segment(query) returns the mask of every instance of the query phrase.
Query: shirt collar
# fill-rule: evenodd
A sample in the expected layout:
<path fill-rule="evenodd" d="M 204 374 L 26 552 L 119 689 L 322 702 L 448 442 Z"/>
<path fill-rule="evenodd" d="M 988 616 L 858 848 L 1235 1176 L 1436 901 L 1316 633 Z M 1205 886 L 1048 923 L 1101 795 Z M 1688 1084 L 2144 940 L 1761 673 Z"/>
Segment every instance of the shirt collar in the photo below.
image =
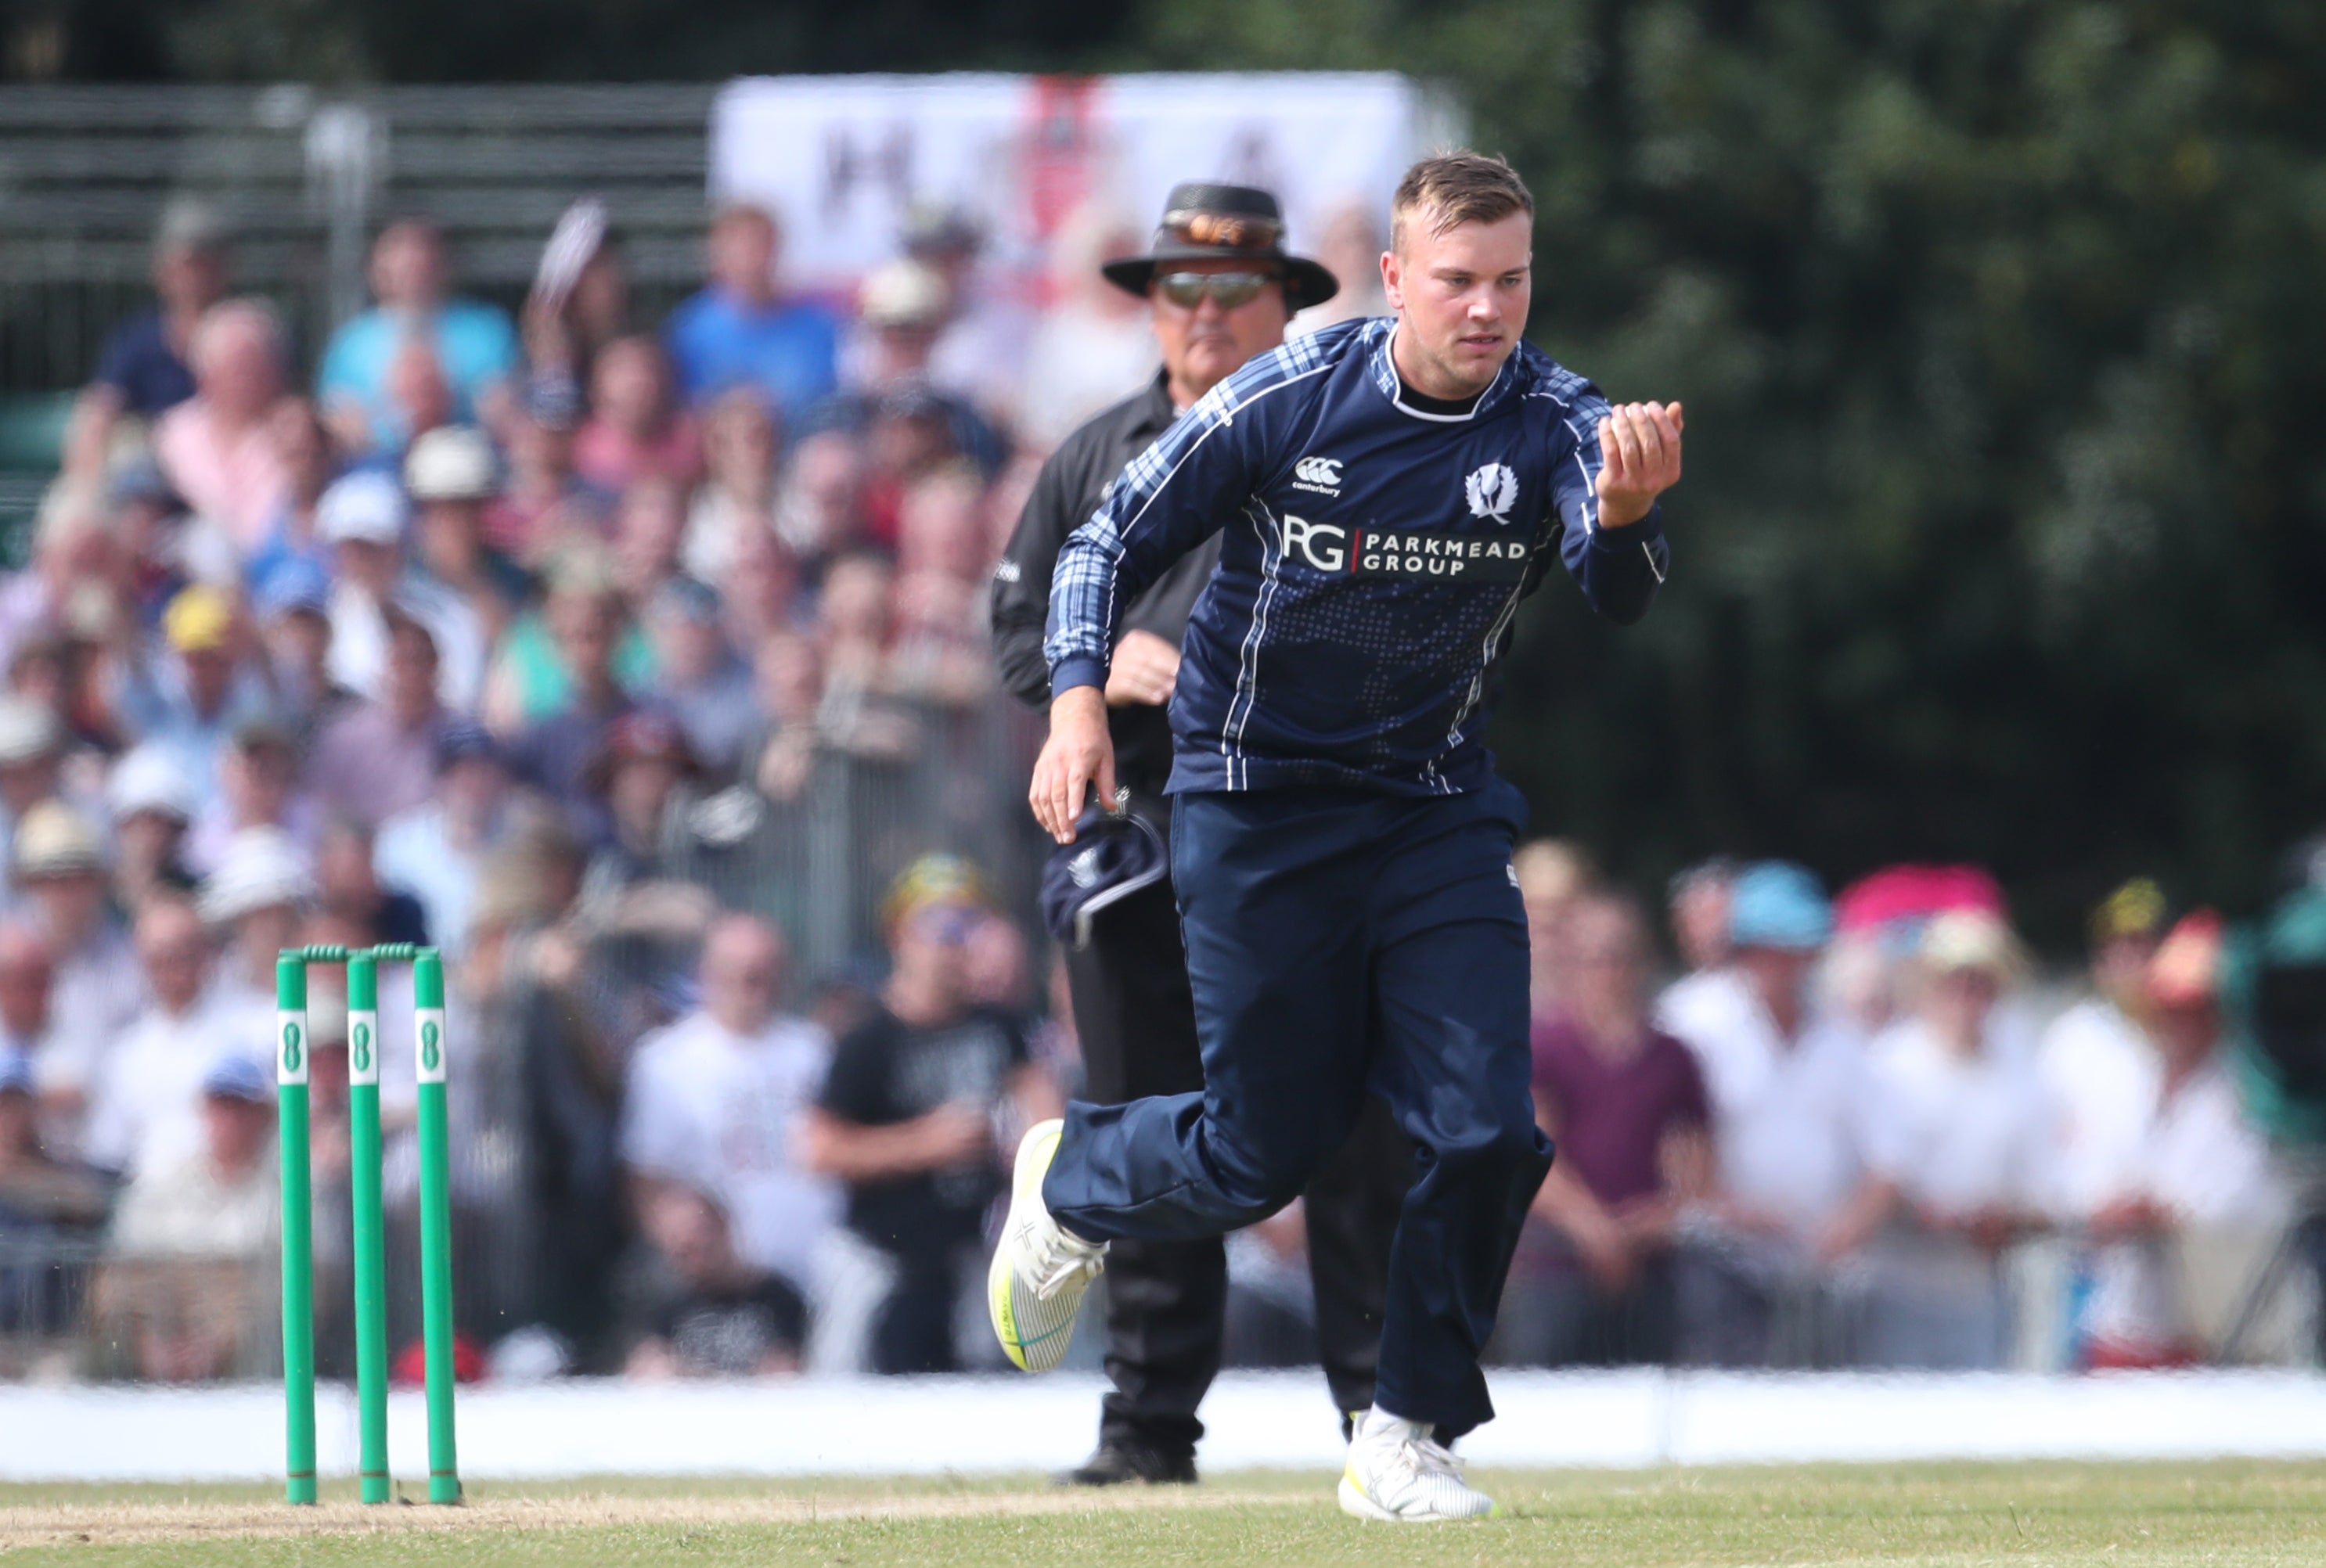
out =
<path fill-rule="evenodd" d="M 1398 324 L 1394 317 L 1377 320 L 1372 325 L 1381 329 L 1370 354 L 1370 366 L 1374 383 L 1397 410 L 1418 421 L 1433 423 L 1454 424 L 1473 422 L 1514 395 L 1518 376 L 1512 366 L 1523 351 L 1523 343 L 1515 346 L 1472 410 L 1465 414 L 1428 413 L 1408 405 L 1400 397 L 1402 386 L 1391 354 Z"/>
<path fill-rule="evenodd" d="M 1136 416 L 1130 427 L 1131 434 L 1158 433 L 1177 418 L 1178 412 L 1169 394 L 1168 368 L 1158 371 L 1146 391 L 1134 405 Z"/>

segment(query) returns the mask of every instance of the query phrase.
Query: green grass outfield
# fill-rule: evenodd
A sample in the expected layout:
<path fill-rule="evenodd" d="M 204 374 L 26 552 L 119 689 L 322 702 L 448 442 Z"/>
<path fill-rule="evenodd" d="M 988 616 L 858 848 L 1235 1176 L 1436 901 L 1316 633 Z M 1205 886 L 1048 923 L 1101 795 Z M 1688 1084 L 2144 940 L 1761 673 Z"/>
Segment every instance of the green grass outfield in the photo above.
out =
<path fill-rule="evenodd" d="M 1160 1563 L 1302 1565 L 1541 1563 L 1575 1568 L 1790 1564 L 2269 1565 L 2326 1562 L 2326 1462 L 2219 1461 L 2203 1463 L 1840 1466 L 1624 1472 L 1480 1472 L 1512 1517 L 1470 1526 L 1366 1526 L 1335 1511 L 1329 1475 L 1245 1471 L 1194 1488 L 1065 1494 L 1035 1479 L 799 1481 L 614 1480 L 477 1485 L 463 1508 L 359 1508 L 349 1484 L 328 1487 L 323 1507 L 293 1510 L 261 1487 L 0 1486 L 0 1557 L 8 1564 L 330 1564 L 342 1563 L 637 1565 L 997 1563 L 1014 1568 L 1134 1568 Z"/>

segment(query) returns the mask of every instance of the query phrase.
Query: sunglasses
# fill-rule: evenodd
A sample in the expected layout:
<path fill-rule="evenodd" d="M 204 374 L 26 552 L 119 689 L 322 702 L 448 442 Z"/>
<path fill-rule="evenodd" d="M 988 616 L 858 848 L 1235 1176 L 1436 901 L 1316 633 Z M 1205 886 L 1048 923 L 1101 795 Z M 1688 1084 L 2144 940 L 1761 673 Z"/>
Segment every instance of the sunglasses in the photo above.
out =
<path fill-rule="evenodd" d="M 1224 311 L 1236 309 L 1256 298 L 1268 284 L 1277 280 L 1271 274 L 1228 272 L 1224 273 L 1175 273 L 1158 275 L 1154 281 L 1156 289 L 1173 305 L 1188 310 L 1197 309 L 1207 293 Z"/>

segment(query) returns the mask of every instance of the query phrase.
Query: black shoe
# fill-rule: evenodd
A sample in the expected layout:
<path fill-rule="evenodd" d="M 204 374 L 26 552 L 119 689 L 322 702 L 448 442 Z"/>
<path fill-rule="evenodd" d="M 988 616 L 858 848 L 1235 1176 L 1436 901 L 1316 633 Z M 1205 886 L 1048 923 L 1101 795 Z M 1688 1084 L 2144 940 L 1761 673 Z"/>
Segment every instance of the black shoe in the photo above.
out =
<path fill-rule="evenodd" d="M 1192 1453 L 1168 1453 L 1158 1450 L 1108 1443 L 1101 1446 L 1083 1466 L 1060 1473 L 1056 1480 L 1063 1486 L 1103 1487 L 1136 1482 L 1150 1484 L 1195 1484 L 1198 1479 Z"/>

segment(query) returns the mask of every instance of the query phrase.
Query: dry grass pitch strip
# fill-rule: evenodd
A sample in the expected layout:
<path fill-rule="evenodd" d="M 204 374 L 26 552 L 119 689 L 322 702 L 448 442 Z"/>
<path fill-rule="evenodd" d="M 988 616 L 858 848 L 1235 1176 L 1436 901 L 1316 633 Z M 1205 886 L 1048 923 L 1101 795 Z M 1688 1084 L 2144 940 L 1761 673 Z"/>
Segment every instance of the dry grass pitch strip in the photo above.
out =
<path fill-rule="evenodd" d="M 320 1507 L 286 1509 L 258 1487 L 0 1487 L 0 1563 L 114 1567 L 374 1563 L 612 1568 L 1000 1563 L 1011 1568 L 1160 1568 L 1161 1564 L 1435 1568 L 1542 1563 L 1562 1568 L 1829 1568 L 1896 1564 L 2056 1568 L 2254 1568 L 2326 1563 L 2326 1462 L 2224 1461 L 2200 1464 L 2062 1464 L 1767 1468 L 1633 1472 L 1505 1471 L 1484 1476 L 1514 1517 L 1467 1525 L 1365 1526 L 1338 1514 L 1327 1475 L 1227 1474 L 1199 1488 L 1063 1493 L 1037 1478 L 792 1480 L 609 1479 L 478 1488 L 465 1509 L 360 1507 L 353 1481 L 327 1482 Z"/>
<path fill-rule="evenodd" d="M 163 1544 L 332 1536 L 382 1536 L 520 1531 L 569 1532 L 646 1526 L 810 1526 L 893 1520 L 1034 1518 L 1057 1515 L 1313 1507 L 1317 1492 L 1311 1489 L 1278 1494 L 1153 1490 L 1106 1493 L 1052 1491 L 824 1498 L 810 1496 L 721 1497 L 591 1495 L 472 1499 L 459 1511 L 401 1507 L 386 1511 L 347 1499 L 293 1513 L 266 1502 L 119 1503 L 0 1508 L 0 1553 L 42 1545 Z"/>

